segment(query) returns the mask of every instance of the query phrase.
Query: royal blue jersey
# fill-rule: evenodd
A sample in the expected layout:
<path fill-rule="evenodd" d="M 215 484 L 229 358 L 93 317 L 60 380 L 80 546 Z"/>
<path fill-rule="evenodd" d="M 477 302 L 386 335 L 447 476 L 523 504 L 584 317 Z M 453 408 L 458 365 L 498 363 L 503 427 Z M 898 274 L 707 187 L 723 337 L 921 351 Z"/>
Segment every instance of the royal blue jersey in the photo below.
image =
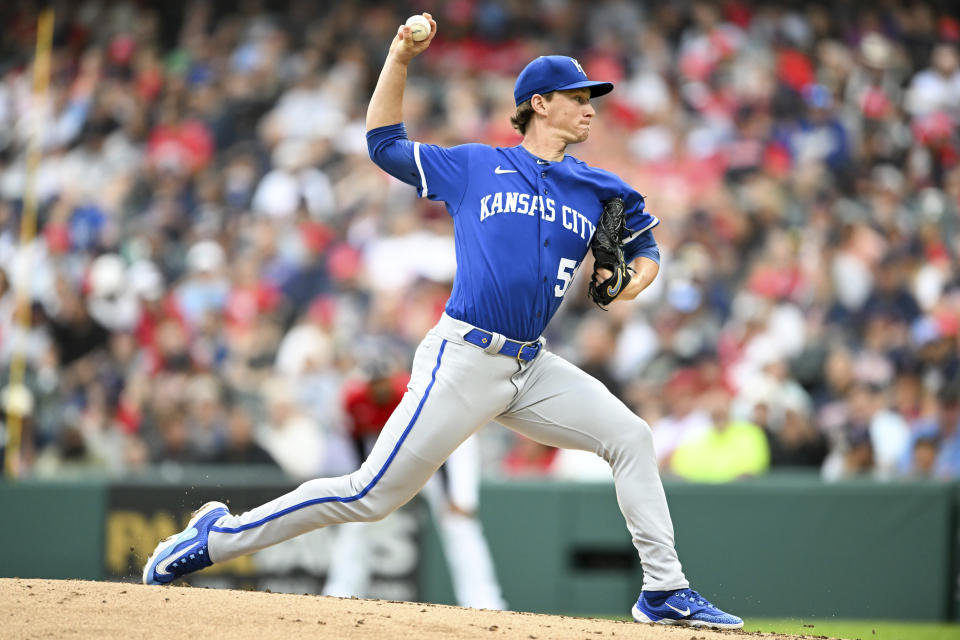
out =
<path fill-rule="evenodd" d="M 392 175 L 416 187 L 420 196 L 444 202 L 454 222 L 457 270 L 446 312 L 454 318 L 518 341 L 536 340 L 559 307 L 576 272 L 585 257 L 605 200 L 619 196 L 625 200 L 628 232 L 624 250 L 628 261 L 644 254 L 658 261 L 659 254 L 650 231 L 660 220 L 645 211 L 643 197 L 614 174 L 591 166 L 569 155 L 556 162 L 539 159 L 521 146 L 502 148 L 473 143 L 449 148 L 408 141 L 402 124 L 374 129 L 367 133 L 372 158 Z"/>

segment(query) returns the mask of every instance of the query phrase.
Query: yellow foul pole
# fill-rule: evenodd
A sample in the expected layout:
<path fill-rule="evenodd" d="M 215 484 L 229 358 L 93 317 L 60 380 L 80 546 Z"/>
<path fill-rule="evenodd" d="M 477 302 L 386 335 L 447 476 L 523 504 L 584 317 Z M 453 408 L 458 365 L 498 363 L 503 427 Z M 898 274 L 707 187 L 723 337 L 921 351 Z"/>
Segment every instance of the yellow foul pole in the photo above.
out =
<path fill-rule="evenodd" d="M 20 239 L 20 246 L 28 260 L 31 252 L 28 248 L 36 235 L 37 219 L 36 176 L 42 152 L 42 138 L 50 75 L 54 12 L 52 8 L 46 8 L 38 17 L 37 40 L 33 74 L 32 128 L 27 150 Z M 13 401 L 13 395 L 22 388 L 26 366 L 24 345 L 13 345 L 8 393 L 5 471 L 9 478 L 19 477 L 21 470 L 21 446 L 24 412 Z M 30 323 L 30 265 L 21 263 L 17 279 L 13 282 L 16 298 L 15 323 L 22 331 L 21 335 L 27 335 Z"/>

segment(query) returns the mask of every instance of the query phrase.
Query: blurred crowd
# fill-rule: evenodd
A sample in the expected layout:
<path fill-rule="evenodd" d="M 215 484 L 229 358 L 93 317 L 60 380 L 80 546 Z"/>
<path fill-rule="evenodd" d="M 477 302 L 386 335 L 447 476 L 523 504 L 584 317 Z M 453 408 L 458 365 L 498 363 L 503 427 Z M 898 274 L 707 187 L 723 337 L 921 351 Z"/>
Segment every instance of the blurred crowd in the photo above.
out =
<path fill-rule="evenodd" d="M 655 233 L 664 259 L 659 279 L 638 300 L 599 311 L 588 302 L 581 277 L 546 334 L 550 348 L 596 376 L 651 425 L 663 472 L 690 480 L 721 481 L 799 466 L 828 477 L 960 477 L 960 226 L 960 11 L 947 0 L 889 0 L 874 2 L 475 0 L 406 2 L 257 0 L 154 3 L 127 1 L 57 2 L 50 94 L 41 102 L 31 93 L 38 2 L 14 0 L 0 11 L 0 320 L 0 415 L 24 422 L 22 470 L 41 476 L 88 468 L 121 474 L 155 464 L 276 464 L 297 478 L 346 472 L 358 462 L 344 438 L 342 399 L 345 382 L 384 367 L 406 368 L 418 341 L 440 315 L 454 276 L 452 226 L 442 205 L 426 202 L 369 162 L 364 135 L 365 108 L 393 33 L 407 15 L 429 9 L 440 24 L 437 39 L 411 67 L 404 112 L 411 138 L 439 144 L 520 142 L 509 123 L 515 74 L 533 57 L 554 52 L 577 56 L 591 78 L 615 81 L 614 93 L 596 101 L 598 120 L 590 140 L 569 152 L 617 173 L 646 196 L 647 208 L 663 221 Z M 485 432 L 488 473 L 590 477 L 592 464 L 497 430 Z M 36 131 L 42 154 L 36 176 L 39 222 L 36 239 L 21 243 L 27 148 Z M 28 290 L 26 323 L 15 322 L 15 282 Z M 27 363 L 24 385 L 9 385 L 10 363 L 20 357 Z"/>

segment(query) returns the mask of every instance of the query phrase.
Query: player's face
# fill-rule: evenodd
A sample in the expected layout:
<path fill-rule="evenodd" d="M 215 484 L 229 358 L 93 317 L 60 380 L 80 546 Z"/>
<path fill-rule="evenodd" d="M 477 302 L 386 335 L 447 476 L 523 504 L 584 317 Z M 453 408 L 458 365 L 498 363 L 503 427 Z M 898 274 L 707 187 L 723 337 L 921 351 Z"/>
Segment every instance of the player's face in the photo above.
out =
<path fill-rule="evenodd" d="M 549 103 L 548 124 L 561 136 L 565 143 L 570 144 L 584 141 L 588 138 L 592 119 L 596 112 L 590 102 L 590 90 L 585 88 L 556 92 L 555 96 Z"/>

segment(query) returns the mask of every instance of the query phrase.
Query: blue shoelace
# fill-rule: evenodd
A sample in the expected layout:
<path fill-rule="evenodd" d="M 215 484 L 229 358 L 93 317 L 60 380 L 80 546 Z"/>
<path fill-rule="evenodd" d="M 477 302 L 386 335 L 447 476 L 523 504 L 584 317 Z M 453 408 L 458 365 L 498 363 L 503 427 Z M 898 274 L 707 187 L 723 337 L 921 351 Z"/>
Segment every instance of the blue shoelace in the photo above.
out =
<path fill-rule="evenodd" d="M 683 591 L 679 591 L 674 594 L 683 599 L 687 599 L 701 606 L 717 609 L 714 605 L 694 590 L 690 589 L 689 592 L 689 597 L 685 595 Z"/>

